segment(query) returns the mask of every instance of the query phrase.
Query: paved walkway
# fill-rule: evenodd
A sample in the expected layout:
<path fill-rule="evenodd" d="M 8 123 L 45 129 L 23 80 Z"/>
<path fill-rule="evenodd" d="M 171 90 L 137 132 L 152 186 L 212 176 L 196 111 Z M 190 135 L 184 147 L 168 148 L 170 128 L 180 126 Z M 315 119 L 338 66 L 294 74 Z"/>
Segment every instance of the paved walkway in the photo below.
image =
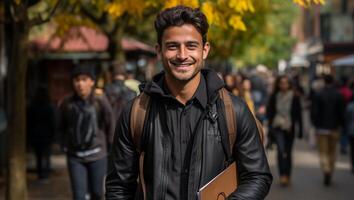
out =
<path fill-rule="evenodd" d="M 354 175 L 350 172 L 349 155 L 342 155 L 338 154 L 335 173 L 334 173 L 332 185 L 326 188 L 323 184 L 323 176 L 319 166 L 319 161 L 317 151 L 309 148 L 309 146 L 303 141 L 296 141 L 294 154 L 292 178 L 292 183 L 290 187 L 284 188 L 279 185 L 278 178 L 278 173 L 275 160 L 276 160 L 276 152 L 273 150 L 268 152 L 268 158 L 270 162 L 272 172 L 274 179 L 271 191 L 266 200 L 318 200 L 316 199 L 325 200 L 354 200 Z"/>
<path fill-rule="evenodd" d="M 332 186 L 328 187 L 323 186 L 322 174 L 319 168 L 319 163 L 317 153 L 315 150 L 309 148 L 307 144 L 303 141 L 296 141 L 294 155 L 294 165 L 292 179 L 292 183 L 290 187 L 286 188 L 279 186 L 277 170 L 275 161 L 276 157 L 275 149 L 268 152 L 268 158 L 270 162 L 272 172 L 274 176 L 274 180 L 271 191 L 266 200 L 314 200 L 318 199 L 323 200 L 349 200 L 354 199 L 354 176 L 350 172 L 350 168 L 348 155 L 342 156 L 338 154 L 338 158 Z M 43 182 L 36 180 L 35 173 L 28 173 L 28 182 L 29 200 L 70 200 L 71 194 L 67 171 L 66 168 L 65 159 L 63 155 L 54 155 L 52 159 L 54 171 L 49 181 Z M 4 200 L 4 190 L 2 181 L 0 179 L 0 200 Z"/>

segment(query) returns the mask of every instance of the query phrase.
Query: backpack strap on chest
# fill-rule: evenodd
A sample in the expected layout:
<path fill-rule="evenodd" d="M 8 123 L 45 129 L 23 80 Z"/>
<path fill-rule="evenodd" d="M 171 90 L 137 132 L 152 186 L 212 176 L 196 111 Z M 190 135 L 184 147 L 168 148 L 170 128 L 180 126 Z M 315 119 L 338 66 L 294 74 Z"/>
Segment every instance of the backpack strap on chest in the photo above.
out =
<path fill-rule="evenodd" d="M 130 118 L 130 125 L 131 133 L 133 140 L 133 141 L 137 148 L 140 153 L 140 148 L 141 136 L 143 131 L 145 119 L 149 109 L 150 98 L 146 93 L 142 92 L 135 98 L 132 107 Z"/>
<path fill-rule="evenodd" d="M 228 91 L 224 88 L 223 88 L 219 90 L 219 95 L 224 104 L 225 112 L 225 116 L 227 125 L 227 129 L 229 140 L 230 151 L 232 152 L 232 151 L 236 138 L 237 127 L 236 122 L 236 114 L 234 110 L 232 101 L 231 97 L 228 93 Z"/>

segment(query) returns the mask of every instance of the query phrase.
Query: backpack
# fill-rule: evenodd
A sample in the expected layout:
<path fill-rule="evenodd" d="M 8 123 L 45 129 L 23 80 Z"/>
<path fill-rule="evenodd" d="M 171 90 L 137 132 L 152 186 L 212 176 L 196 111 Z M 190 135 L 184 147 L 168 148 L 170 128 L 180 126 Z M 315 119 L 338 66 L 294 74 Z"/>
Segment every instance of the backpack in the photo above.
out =
<path fill-rule="evenodd" d="M 146 113 L 150 112 L 149 111 L 150 97 L 142 91 L 133 101 L 130 117 L 130 125 L 131 135 L 133 139 L 133 143 L 136 145 L 137 149 L 140 154 L 139 161 L 139 179 L 141 188 L 143 192 L 144 198 L 142 199 L 146 199 L 146 191 L 145 182 L 143 176 L 143 168 L 144 152 L 140 152 L 140 143 L 145 121 Z M 219 95 L 223 102 L 224 106 L 226 123 L 227 125 L 227 130 L 229 138 L 229 145 L 230 151 L 232 151 L 234 144 L 236 140 L 236 129 L 237 131 L 236 122 L 236 114 L 235 114 L 231 97 L 228 91 L 224 88 L 219 90 Z M 263 127 L 260 121 L 253 115 L 256 123 L 262 145 L 264 138 L 264 132 Z M 228 153 L 228 161 L 232 158 L 232 153 Z M 232 162 L 228 162 L 229 166 Z"/>
<path fill-rule="evenodd" d="M 130 117 L 130 129 L 134 144 L 139 148 L 140 146 L 140 140 L 143 129 L 146 114 L 149 110 L 150 97 L 143 92 L 138 95 L 134 100 Z M 224 104 L 225 112 L 225 117 L 227 126 L 227 130 L 229 138 L 229 143 L 230 149 L 232 149 L 236 139 L 236 129 L 237 131 L 236 122 L 236 116 L 233 107 L 231 96 L 225 88 L 219 89 L 219 95 L 222 100 Z M 264 132 L 263 127 L 260 121 L 253 115 L 255 120 L 260 137 L 262 144 L 264 139 Z"/>
<path fill-rule="evenodd" d="M 69 125 L 68 140 L 72 148 L 77 151 L 87 150 L 91 148 L 94 143 L 95 138 L 98 130 L 99 124 L 98 126 L 99 103 L 95 101 L 93 105 L 92 104 L 80 105 L 76 102 L 70 105 L 68 111 L 69 116 L 68 116 L 70 120 L 68 121 Z"/>

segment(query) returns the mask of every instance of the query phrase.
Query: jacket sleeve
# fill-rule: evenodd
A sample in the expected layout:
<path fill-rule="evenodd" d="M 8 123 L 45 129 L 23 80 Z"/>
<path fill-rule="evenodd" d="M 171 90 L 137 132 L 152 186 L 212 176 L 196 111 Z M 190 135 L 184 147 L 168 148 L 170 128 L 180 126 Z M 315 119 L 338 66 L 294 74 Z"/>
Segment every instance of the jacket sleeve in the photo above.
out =
<path fill-rule="evenodd" d="M 256 124 L 252 115 L 245 103 L 233 97 L 233 101 L 236 114 L 237 128 L 237 133 L 236 140 L 233 151 L 234 158 L 237 164 L 239 179 L 239 184 L 237 190 L 227 199 L 238 200 L 260 200 L 265 198 L 269 191 L 272 181 L 272 176 L 270 172 L 268 162 L 261 142 Z"/>
<path fill-rule="evenodd" d="M 139 155 L 134 144 L 133 144 L 129 126 L 130 116 L 131 102 L 123 111 L 117 123 L 115 131 L 114 140 L 109 159 L 109 163 L 108 172 L 105 184 L 106 186 L 106 192 L 105 194 L 106 200 L 115 200 L 134 199 L 135 194 L 137 186 L 138 170 L 138 164 Z"/>

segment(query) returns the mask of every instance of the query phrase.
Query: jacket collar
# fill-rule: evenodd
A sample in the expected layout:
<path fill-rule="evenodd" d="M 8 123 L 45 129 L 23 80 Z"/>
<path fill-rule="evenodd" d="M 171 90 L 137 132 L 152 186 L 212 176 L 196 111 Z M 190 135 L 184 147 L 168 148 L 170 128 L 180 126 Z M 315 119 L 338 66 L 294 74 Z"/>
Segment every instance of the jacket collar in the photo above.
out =
<path fill-rule="evenodd" d="M 206 95 L 207 101 L 205 103 L 212 104 L 215 100 L 218 94 L 218 90 L 222 88 L 225 85 L 223 80 L 218 76 L 216 72 L 210 69 L 202 69 L 201 71 L 201 75 L 202 75 L 205 81 L 205 85 L 207 93 Z M 165 73 L 163 71 L 153 77 L 152 81 L 145 84 L 140 85 L 140 89 L 146 93 L 152 96 L 167 97 L 169 96 L 169 94 L 165 92 L 163 87 L 164 83 L 164 79 Z M 204 107 L 204 102 L 199 102 L 203 105 Z"/>

